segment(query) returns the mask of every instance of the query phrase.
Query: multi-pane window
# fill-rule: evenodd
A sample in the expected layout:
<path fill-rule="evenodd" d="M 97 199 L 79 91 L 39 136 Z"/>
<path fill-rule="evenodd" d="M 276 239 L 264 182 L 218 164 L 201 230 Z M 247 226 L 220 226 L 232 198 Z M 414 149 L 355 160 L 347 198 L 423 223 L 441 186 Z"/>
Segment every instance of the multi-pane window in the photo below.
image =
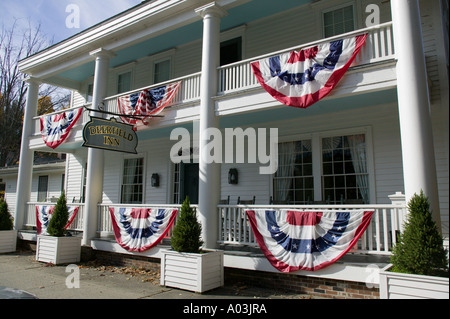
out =
<path fill-rule="evenodd" d="M 323 13 L 324 33 L 325 37 L 329 37 L 352 31 L 355 29 L 354 17 L 353 6 L 351 5 L 345 7 Z"/>
<path fill-rule="evenodd" d="M 90 103 L 91 101 L 92 103 L 93 97 L 93 84 L 89 84 L 87 88 L 87 93 L 86 102 Z"/>
<path fill-rule="evenodd" d="M 180 203 L 180 191 L 181 193 L 180 186 L 180 173 L 181 165 L 180 163 L 176 163 L 174 166 L 174 180 L 173 199 L 173 203 Z"/>
<path fill-rule="evenodd" d="M 273 179 L 274 191 L 274 203 L 287 204 L 305 204 L 314 200 L 314 184 L 311 140 L 304 140 L 292 142 L 280 143 L 278 151 L 278 169 Z"/>
<path fill-rule="evenodd" d="M 38 179 L 38 196 L 37 201 L 40 202 L 45 202 L 47 198 L 48 188 L 48 176 L 39 176 Z"/>
<path fill-rule="evenodd" d="M 309 204 L 313 203 L 342 204 L 362 204 L 369 203 L 369 176 L 367 164 L 366 134 L 355 134 L 320 138 L 316 138 L 283 143 L 278 144 L 278 169 L 273 178 L 273 204 Z"/>
<path fill-rule="evenodd" d="M 124 163 L 123 176 L 121 194 L 121 203 L 128 204 L 141 204 L 143 201 L 143 193 L 144 185 L 143 181 L 144 163 L 144 158 L 132 158 L 128 159 L 124 159 Z"/>
<path fill-rule="evenodd" d="M 170 67 L 171 63 L 169 59 L 155 63 L 154 66 L 154 83 L 159 83 L 164 82 L 170 80 Z"/>
<path fill-rule="evenodd" d="M 322 139 L 322 191 L 323 199 L 331 204 L 334 203 L 353 202 L 368 203 L 369 199 L 369 186 L 366 153 L 366 142 L 364 134 L 332 137 Z"/>
<path fill-rule="evenodd" d="M 117 88 L 118 94 L 130 91 L 131 89 L 131 75 L 132 77 L 131 71 L 129 72 L 123 73 L 118 75 L 118 86 Z"/>

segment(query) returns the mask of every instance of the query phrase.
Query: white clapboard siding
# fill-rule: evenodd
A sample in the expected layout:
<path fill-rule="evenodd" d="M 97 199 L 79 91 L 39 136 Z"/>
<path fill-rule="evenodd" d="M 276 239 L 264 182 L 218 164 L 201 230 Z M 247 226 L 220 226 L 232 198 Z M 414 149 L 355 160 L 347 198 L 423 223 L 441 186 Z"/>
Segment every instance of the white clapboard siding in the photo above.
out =
<path fill-rule="evenodd" d="M 67 161 L 66 182 L 66 194 L 67 202 L 70 203 L 74 200 L 79 200 L 82 195 L 82 186 L 84 175 L 84 168 L 87 161 L 87 153 L 86 149 L 81 149 L 72 154 L 68 154 L 66 161 Z"/>
<path fill-rule="evenodd" d="M 17 231 L 15 230 L 11 230 L 9 231 L 0 231 L 0 253 L 5 253 L 14 252 L 16 251 L 17 235 Z"/>

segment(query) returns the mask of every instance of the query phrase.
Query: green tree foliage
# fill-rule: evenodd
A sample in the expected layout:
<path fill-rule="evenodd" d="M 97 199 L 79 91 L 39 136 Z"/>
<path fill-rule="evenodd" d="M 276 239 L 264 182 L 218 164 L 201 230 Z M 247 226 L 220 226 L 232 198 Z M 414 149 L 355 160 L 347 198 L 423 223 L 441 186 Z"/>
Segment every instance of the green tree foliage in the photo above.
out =
<path fill-rule="evenodd" d="M 201 237 L 202 226 L 198 221 L 196 211 L 190 207 L 190 202 L 187 196 L 182 205 L 181 210 L 175 225 L 171 239 L 171 245 L 174 250 L 179 252 L 198 253 L 200 252 L 200 249 L 203 244 Z"/>
<path fill-rule="evenodd" d="M 12 230 L 13 228 L 13 219 L 9 211 L 6 201 L 0 198 L 0 231 L 3 230 Z"/>
<path fill-rule="evenodd" d="M 68 222 L 69 216 L 66 199 L 64 192 L 62 195 L 60 196 L 54 209 L 48 226 L 47 231 L 50 236 L 59 237 L 63 237 L 66 232 L 65 228 Z"/>
<path fill-rule="evenodd" d="M 448 268 L 447 250 L 444 249 L 443 242 L 443 238 L 440 234 L 437 228 L 436 223 L 432 220 L 428 198 L 421 191 L 420 195 L 415 194 L 408 204 L 409 215 L 404 226 L 404 231 L 400 236 L 399 240 L 393 250 L 393 254 L 391 257 L 391 262 L 394 266 L 392 270 L 398 272 L 425 275 L 436 275 L 444 270 Z"/>

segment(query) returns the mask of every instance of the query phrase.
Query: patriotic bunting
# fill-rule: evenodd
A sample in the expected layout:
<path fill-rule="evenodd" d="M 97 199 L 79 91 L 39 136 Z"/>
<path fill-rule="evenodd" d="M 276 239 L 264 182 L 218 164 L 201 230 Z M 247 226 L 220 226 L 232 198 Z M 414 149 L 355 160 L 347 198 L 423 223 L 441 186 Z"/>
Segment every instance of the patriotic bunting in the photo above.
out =
<path fill-rule="evenodd" d="M 329 94 L 338 83 L 353 62 L 366 40 L 367 34 L 330 42 L 322 44 L 296 52 L 287 53 L 264 59 L 251 63 L 252 69 L 258 81 L 267 92 L 276 99 L 285 105 L 302 108 L 307 108 Z"/>
<path fill-rule="evenodd" d="M 181 80 L 180 82 L 173 83 L 153 89 L 143 91 L 124 96 L 118 98 L 119 112 L 124 115 L 142 116 L 142 122 L 147 126 L 146 117 L 157 115 L 162 112 L 167 105 L 171 102 L 178 90 L 181 84 Z M 128 117 L 122 117 L 122 120 L 126 123 L 134 125 L 140 120 Z"/>
<path fill-rule="evenodd" d="M 282 272 L 293 272 L 299 270 L 317 271 L 334 263 L 347 253 L 355 245 L 370 223 L 373 211 L 356 210 L 339 212 L 335 211 L 311 212 L 280 210 L 260 210 L 246 210 L 255 237 L 265 256 L 274 267 Z"/>
<path fill-rule="evenodd" d="M 127 208 L 109 208 L 116 241 L 124 249 L 131 252 L 142 252 L 150 249 L 157 245 L 164 237 L 173 225 L 177 215 L 177 209 L 149 209 Z"/>
<path fill-rule="evenodd" d="M 40 124 L 41 134 L 46 145 L 53 149 L 55 149 L 65 141 L 69 134 L 72 128 L 80 117 L 82 113 L 83 109 L 79 108 L 80 109 L 73 110 L 58 114 L 45 116 L 40 118 Z"/>
<path fill-rule="evenodd" d="M 37 205 L 36 208 L 36 223 L 37 235 L 48 235 L 47 230 L 55 206 L 43 205 Z M 71 224 L 75 218 L 78 212 L 79 207 L 68 207 L 69 215 L 69 219 L 68 223 L 65 227 L 66 230 Z"/>

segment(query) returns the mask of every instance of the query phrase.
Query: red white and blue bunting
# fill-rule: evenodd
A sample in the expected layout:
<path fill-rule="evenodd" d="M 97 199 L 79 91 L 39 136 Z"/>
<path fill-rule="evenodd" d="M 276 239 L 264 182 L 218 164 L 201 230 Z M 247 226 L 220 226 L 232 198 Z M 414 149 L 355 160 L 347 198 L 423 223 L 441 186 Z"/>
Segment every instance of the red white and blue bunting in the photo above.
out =
<path fill-rule="evenodd" d="M 165 236 L 172 226 L 177 216 L 177 209 L 163 209 L 131 208 L 109 208 L 116 241 L 124 249 L 131 252 L 142 252 L 150 249 L 157 245 Z"/>
<path fill-rule="evenodd" d="M 142 117 L 141 120 L 135 118 L 125 117 L 121 117 L 124 123 L 135 125 L 139 121 L 146 125 L 148 124 L 147 117 L 155 116 L 162 112 L 172 100 L 176 94 L 182 82 L 180 81 L 152 89 L 150 89 L 124 96 L 118 98 L 118 104 L 120 113 L 124 115 Z"/>
<path fill-rule="evenodd" d="M 273 97 L 285 105 L 302 108 L 307 108 L 329 94 L 338 83 L 355 59 L 366 40 L 367 34 L 334 41 L 322 44 L 299 51 L 282 54 L 251 63 L 253 71 L 258 81 L 265 90 Z"/>
<path fill-rule="evenodd" d="M 82 113 L 83 109 L 79 108 L 80 109 L 72 110 L 58 114 L 45 116 L 40 118 L 40 127 L 42 136 L 44 141 L 46 145 L 53 149 L 55 149 L 63 143 L 67 138 L 72 128 L 76 123 L 80 117 Z"/>
<path fill-rule="evenodd" d="M 282 272 L 292 272 L 300 270 L 316 271 L 334 263 L 352 249 L 364 232 L 370 223 L 373 211 L 354 210 L 350 211 L 338 211 L 308 212 L 284 210 L 260 210 L 246 210 L 255 237 L 259 245 L 269 262 L 277 269 Z"/>
<path fill-rule="evenodd" d="M 47 230 L 50 221 L 54 210 L 55 206 L 45 205 L 36 205 L 36 225 L 37 235 L 48 235 Z M 69 215 L 69 220 L 65 228 L 66 230 L 70 226 L 78 213 L 79 207 L 74 206 L 70 207 L 69 205 L 68 209 Z"/>

